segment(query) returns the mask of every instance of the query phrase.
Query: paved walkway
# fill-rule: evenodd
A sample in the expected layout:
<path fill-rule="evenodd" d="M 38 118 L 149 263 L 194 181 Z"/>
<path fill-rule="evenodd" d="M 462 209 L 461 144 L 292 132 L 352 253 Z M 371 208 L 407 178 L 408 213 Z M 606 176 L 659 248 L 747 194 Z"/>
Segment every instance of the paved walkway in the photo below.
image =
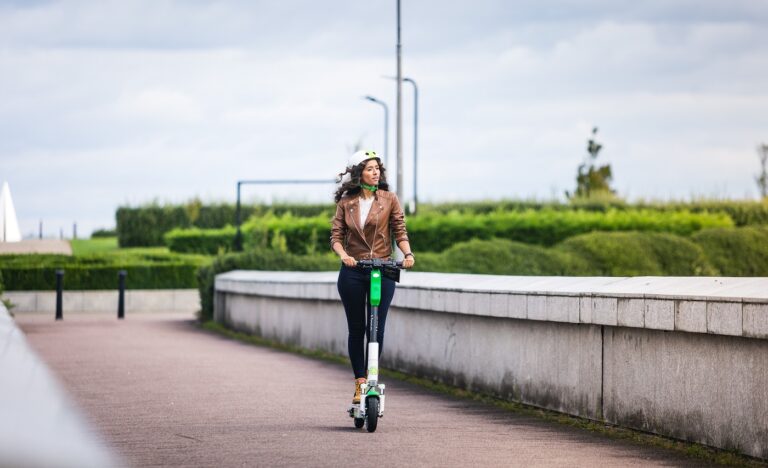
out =
<path fill-rule="evenodd" d="M 42 239 L 43 240 L 33 239 L 14 242 L 0 242 L 0 255 L 5 254 L 55 254 L 72 255 L 72 250 L 70 242 L 66 240 Z"/>
<path fill-rule="evenodd" d="M 65 316 L 64 322 L 54 322 L 50 316 L 21 315 L 16 318 L 33 348 L 41 355 L 114 449 L 132 466 L 384 466 L 697 466 L 695 462 L 658 450 L 607 439 L 595 434 L 497 410 L 493 407 L 430 393 L 420 387 L 388 380 L 387 412 L 373 435 L 354 428 L 345 411 L 352 393 L 351 371 L 343 366 L 233 341 L 195 328 L 190 316 L 135 314 L 120 323 L 110 315 Z"/>

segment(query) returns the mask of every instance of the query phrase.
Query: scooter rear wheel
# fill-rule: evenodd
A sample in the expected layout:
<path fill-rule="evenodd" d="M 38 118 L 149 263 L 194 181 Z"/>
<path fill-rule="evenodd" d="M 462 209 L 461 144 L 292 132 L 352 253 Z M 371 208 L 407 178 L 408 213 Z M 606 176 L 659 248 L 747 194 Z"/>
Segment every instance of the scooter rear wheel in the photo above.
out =
<path fill-rule="evenodd" d="M 365 419 L 363 418 L 354 418 L 354 424 L 357 429 L 358 427 L 358 429 L 363 427 L 365 423 Z"/>
<path fill-rule="evenodd" d="M 377 427 L 379 404 L 378 398 L 372 397 L 366 399 L 366 416 L 365 420 L 366 424 L 366 428 L 368 432 L 374 432 Z"/>

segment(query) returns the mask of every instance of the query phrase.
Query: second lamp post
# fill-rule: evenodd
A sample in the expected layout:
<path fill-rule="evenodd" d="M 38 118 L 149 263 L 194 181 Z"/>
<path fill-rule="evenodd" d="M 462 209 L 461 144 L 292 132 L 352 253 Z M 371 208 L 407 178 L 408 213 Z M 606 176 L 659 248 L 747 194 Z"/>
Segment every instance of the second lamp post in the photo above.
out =
<path fill-rule="evenodd" d="M 383 101 L 379 100 L 374 97 L 368 95 L 363 98 L 370 101 L 381 105 L 384 109 L 384 163 L 385 167 L 388 167 L 388 106 Z"/>

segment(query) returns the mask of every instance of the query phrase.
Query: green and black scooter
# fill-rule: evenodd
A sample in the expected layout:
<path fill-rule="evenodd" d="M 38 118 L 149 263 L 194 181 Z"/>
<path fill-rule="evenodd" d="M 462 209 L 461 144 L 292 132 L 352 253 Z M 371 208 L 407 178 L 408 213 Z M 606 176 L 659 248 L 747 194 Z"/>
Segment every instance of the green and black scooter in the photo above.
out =
<path fill-rule="evenodd" d="M 368 432 L 373 432 L 377 429 L 378 418 L 383 417 L 385 404 L 385 385 L 379 382 L 379 345 L 377 341 L 378 319 L 378 308 L 380 304 L 382 275 L 399 282 L 399 273 L 403 263 L 390 260 L 373 259 L 357 261 L 357 266 L 370 271 L 370 291 L 368 295 L 368 300 L 370 305 L 369 330 L 367 349 L 367 382 L 361 385 L 361 398 L 359 404 L 353 404 L 348 411 L 350 417 L 354 418 L 355 428 L 361 428 L 365 426 Z"/>

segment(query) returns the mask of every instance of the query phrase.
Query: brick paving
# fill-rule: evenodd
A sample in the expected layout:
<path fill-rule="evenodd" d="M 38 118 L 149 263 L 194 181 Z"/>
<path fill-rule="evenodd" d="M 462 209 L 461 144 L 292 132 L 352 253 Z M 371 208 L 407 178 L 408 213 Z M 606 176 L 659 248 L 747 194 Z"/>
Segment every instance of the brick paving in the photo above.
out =
<path fill-rule="evenodd" d="M 499 410 L 494 407 L 435 394 L 413 385 L 391 379 L 388 383 L 387 412 L 373 435 L 354 427 L 345 412 L 352 393 L 352 372 L 344 366 L 233 341 L 197 328 L 188 314 L 133 314 L 121 323 L 108 314 L 68 315 L 63 322 L 53 322 L 52 317 L 32 314 L 16 317 L 32 346 L 44 359 L 110 446 L 132 466 L 178 466 L 201 467 L 249 466 L 494 466 L 698 466 L 702 464 L 665 451 L 609 439 L 589 432 Z"/>

